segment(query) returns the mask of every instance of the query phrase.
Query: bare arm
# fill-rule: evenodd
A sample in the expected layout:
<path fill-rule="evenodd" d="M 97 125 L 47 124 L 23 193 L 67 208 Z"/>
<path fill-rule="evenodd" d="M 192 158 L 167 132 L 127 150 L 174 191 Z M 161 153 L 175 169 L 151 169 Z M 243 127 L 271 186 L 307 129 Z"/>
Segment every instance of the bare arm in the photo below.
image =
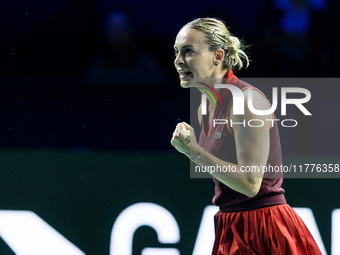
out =
<path fill-rule="evenodd" d="M 265 165 L 267 161 L 269 153 L 269 130 L 271 122 L 266 120 L 271 119 L 271 116 L 260 116 L 252 114 L 245 103 L 245 113 L 244 115 L 236 115 L 230 114 L 229 120 L 233 120 L 233 122 L 242 122 L 245 120 L 246 125 L 233 125 L 233 130 L 235 135 L 236 149 L 238 164 L 234 164 L 222 160 L 207 152 L 197 144 L 193 132 L 190 132 L 190 126 L 185 123 L 178 124 L 178 128 L 179 132 L 175 131 L 171 143 L 175 148 L 186 155 L 190 158 L 190 154 L 193 155 L 203 155 L 198 161 L 196 157 L 190 159 L 200 166 L 229 166 L 235 168 L 236 172 L 213 172 L 210 174 L 230 188 L 247 196 L 251 197 L 257 194 L 261 185 L 263 174 L 243 171 L 242 167 L 249 166 L 255 166 L 259 167 Z M 268 109 L 269 106 L 267 102 L 260 93 L 253 91 L 254 103 L 254 107 L 257 109 Z M 251 127 L 247 124 L 250 119 L 258 119 L 263 121 L 264 125 L 261 127 Z M 182 141 L 186 140 L 191 134 L 191 139 L 190 144 L 185 145 Z M 245 96 L 246 102 L 247 98 L 247 92 L 244 92 Z M 232 109 L 229 110 L 232 114 Z"/>

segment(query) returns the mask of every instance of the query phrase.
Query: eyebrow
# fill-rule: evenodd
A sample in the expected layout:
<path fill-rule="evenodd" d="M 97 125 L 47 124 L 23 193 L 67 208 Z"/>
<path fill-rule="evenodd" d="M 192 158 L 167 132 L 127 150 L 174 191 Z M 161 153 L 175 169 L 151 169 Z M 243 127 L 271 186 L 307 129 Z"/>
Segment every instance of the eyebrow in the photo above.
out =
<path fill-rule="evenodd" d="M 193 48 L 194 48 L 194 45 L 185 45 L 181 47 L 182 49 Z M 175 46 L 174 44 L 174 48 L 178 48 Z"/>

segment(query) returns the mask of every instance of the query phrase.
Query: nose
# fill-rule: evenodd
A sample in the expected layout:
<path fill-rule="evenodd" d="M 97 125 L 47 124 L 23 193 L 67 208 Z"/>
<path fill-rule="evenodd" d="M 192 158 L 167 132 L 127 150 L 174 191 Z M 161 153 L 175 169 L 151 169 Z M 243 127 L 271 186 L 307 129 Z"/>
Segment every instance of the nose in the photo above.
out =
<path fill-rule="evenodd" d="M 174 64 L 175 66 L 179 66 L 183 64 L 184 64 L 184 58 L 180 55 L 182 54 L 177 54 L 176 59 L 175 57 Z"/>

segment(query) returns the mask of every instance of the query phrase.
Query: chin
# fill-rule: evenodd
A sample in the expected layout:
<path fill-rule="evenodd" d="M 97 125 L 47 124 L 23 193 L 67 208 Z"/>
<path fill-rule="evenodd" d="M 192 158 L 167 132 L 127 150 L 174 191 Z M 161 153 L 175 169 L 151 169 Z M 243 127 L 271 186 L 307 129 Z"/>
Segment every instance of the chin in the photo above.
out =
<path fill-rule="evenodd" d="M 190 86 L 190 81 L 181 81 L 180 84 L 182 88 L 189 88 Z"/>

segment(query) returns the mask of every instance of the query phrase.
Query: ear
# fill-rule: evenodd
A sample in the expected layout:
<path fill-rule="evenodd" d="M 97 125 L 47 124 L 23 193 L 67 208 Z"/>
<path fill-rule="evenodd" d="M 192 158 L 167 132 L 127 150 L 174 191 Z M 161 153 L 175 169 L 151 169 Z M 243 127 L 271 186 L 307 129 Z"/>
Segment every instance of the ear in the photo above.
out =
<path fill-rule="evenodd" d="M 222 63 L 224 59 L 225 53 L 223 49 L 219 48 L 218 51 L 217 49 L 214 55 L 214 63 L 217 67 L 220 63 Z"/>

